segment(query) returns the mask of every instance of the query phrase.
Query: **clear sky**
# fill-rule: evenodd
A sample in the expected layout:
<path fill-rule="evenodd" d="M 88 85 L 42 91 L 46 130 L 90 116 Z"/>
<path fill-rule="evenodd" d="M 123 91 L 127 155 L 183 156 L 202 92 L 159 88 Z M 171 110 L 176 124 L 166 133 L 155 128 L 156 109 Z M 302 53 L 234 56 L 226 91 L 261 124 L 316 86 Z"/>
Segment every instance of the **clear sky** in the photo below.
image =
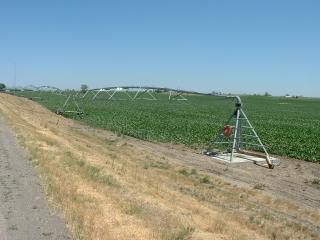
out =
<path fill-rule="evenodd" d="M 79 88 L 81 83 L 86 83 L 91 87 L 101 87 L 127 85 L 145 85 L 176 88 L 208 92 L 213 90 L 236 93 L 263 93 L 267 91 L 275 95 L 282 95 L 287 93 L 308 96 L 320 96 L 320 0 L 250 0 L 127 0 L 102 1 L 94 0 L 0 0 L 0 81 L 12 86 L 14 84 L 13 67 L 15 61 L 17 71 L 16 84 L 22 86 L 30 84 L 37 85 L 51 85 L 63 88 Z"/>

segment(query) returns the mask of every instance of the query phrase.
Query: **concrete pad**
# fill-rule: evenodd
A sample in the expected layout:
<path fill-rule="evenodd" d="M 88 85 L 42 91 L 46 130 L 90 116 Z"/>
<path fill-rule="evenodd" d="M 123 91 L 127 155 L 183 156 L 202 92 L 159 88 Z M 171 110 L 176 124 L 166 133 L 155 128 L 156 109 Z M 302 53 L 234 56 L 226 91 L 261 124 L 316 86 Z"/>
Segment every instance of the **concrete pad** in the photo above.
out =
<path fill-rule="evenodd" d="M 262 163 L 266 163 L 266 159 L 262 157 L 247 155 L 249 154 L 235 153 L 234 153 L 232 162 L 230 162 L 231 153 L 222 153 L 211 157 L 214 159 L 215 159 L 229 163 L 243 163 L 247 162 Z M 272 161 L 276 161 L 276 159 L 272 157 L 270 157 L 271 162 Z"/>

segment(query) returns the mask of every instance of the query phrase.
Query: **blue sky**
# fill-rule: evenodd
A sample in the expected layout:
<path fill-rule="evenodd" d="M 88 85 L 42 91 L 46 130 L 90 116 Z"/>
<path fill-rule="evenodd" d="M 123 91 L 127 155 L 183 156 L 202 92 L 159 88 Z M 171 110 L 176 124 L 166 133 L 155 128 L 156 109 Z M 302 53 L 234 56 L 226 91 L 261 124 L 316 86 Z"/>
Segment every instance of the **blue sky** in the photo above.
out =
<path fill-rule="evenodd" d="M 101 87 L 127 85 L 145 85 L 176 88 L 208 92 L 213 90 L 236 93 L 263 93 L 267 91 L 275 95 L 282 95 L 287 93 L 308 96 L 320 96 L 320 1 L 304 0 L 280 0 L 276 1 L 268 0 L 219 0 L 169 0 L 133 0 L 121 1 L 73 0 L 55 1 L 37 0 L 19 1 L 11 0 L 6 1 L 0 0 L 0 82 L 4 82 L 8 85 L 13 85 L 13 66 L 15 61 L 17 68 L 17 85 L 51 85 L 63 88 L 78 88 L 81 83 L 86 83 L 91 87 Z"/>

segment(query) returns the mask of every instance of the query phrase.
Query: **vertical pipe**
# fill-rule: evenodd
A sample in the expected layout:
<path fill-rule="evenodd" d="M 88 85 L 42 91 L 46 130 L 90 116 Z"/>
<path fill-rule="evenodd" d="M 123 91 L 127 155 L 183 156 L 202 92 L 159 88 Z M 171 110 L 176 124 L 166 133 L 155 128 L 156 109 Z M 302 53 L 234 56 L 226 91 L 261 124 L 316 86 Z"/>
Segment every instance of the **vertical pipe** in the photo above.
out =
<path fill-rule="evenodd" d="M 16 89 L 17 88 L 16 83 L 16 74 L 17 76 L 16 71 L 16 62 L 14 62 L 14 88 Z"/>
<path fill-rule="evenodd" d="M 239 151 L 241 147 L 241 134 L 242 130 L 241 125 L 242 125 L 241 118 L 241 111 L 240 109 L 239 118 L 238 126 L 237 137 L 236 146 L 236 150 Z"/>

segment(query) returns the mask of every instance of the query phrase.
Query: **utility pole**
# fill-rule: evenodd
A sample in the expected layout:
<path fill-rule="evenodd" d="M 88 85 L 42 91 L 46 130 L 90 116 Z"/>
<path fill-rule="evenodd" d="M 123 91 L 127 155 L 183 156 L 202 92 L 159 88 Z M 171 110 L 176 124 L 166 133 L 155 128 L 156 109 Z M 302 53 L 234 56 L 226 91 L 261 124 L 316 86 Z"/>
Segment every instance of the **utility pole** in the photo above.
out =
<path fill-rule="evenodd" d="M 14 80 L 13 78 L 14 82 L 14 87 L 16 90 L 17 85 L 16 87 L 16 62 L 13 62 L 14 68 Z"/>

